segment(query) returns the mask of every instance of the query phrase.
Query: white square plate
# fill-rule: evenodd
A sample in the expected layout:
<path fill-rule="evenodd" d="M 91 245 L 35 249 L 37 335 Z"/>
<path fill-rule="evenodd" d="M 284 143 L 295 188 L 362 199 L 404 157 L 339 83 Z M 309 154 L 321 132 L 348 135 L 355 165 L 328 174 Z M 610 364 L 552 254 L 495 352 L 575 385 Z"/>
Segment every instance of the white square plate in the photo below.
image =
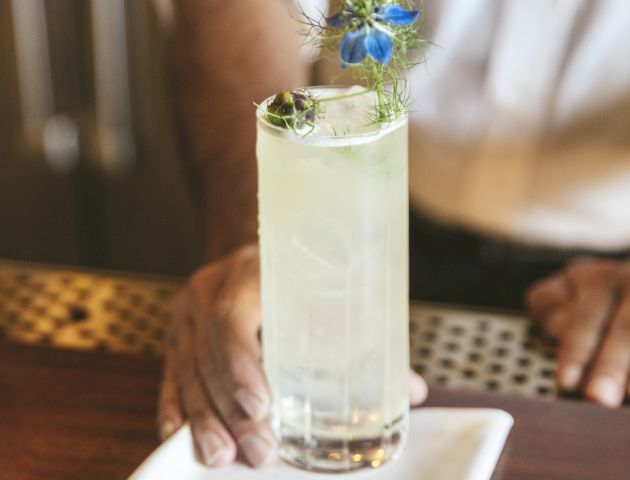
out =
<path fill-rule="evenodd" d="M 412 410 L 410 418 L 410 430 L 407 444 L 399 459 L 378 469 L 340 475 L 317 474 L 299 470 L 280 462 L 276 466 L 262 470 L 255 470 L 239 464 L 219 469 L 210 469 L 196 462 L 189 427 L 184 427 L 161 446 L 142 464 L 129 480 L 257 480 L 265 479 L 282 480 L 308 480 L 330 478 L 379 480 L 490 480 L 513 422 L 512 417 L 504 411 L 491 409 L 467 409 L 423 408 Z"/>

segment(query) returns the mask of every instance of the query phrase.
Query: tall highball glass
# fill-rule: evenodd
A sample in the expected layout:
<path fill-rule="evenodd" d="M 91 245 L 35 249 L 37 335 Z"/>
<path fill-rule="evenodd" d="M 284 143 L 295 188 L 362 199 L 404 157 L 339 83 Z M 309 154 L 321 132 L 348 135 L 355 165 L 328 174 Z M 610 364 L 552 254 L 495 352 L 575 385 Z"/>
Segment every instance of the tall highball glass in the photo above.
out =
<path fill-rule="evenodd" d="M 273 396 L 272 426 L 280 442 L 281 457 L 287 462 L 310 470 L 336 472 L 378 467 L 398 455 L 404 443 L 408 426 L 408 375 L 409 361 L 408 318 L 408 149 L 406 117 L 385 126 L 365 125 L 366 96 L 360 95 L 328 103 L 314 131 L 306 134 L 273 126 L 266 118 L 265 101 L 257 111 L 257 152 L 259 191 L 259 227 L 261 265 L 264 365 Z M 310 90 L 320 98 L 343 95 L 345 88 L 317 87 Z"/>

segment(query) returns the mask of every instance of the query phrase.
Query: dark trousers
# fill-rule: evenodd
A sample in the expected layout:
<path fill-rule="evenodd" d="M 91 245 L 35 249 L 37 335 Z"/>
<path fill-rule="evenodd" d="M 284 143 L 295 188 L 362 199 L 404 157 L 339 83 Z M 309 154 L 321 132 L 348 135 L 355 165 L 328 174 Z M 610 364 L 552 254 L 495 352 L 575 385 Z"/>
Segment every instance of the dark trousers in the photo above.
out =
<path fill-rule="evenodd" d="M 565 250 L 531 247 L 489 238 L 456 228 L 441 225 L 412 214 L 410 220 L 410 292 L 413 299 L 435 302 L 459 304 L 474 306 L 520 310 L 524 308 L 524 294 L 529 286 L 561 269 L 568 261 L 578 256 L 592 256 L 610 258 L 627 258 L 629 252 L 597 253 L 579 250 Z"/>

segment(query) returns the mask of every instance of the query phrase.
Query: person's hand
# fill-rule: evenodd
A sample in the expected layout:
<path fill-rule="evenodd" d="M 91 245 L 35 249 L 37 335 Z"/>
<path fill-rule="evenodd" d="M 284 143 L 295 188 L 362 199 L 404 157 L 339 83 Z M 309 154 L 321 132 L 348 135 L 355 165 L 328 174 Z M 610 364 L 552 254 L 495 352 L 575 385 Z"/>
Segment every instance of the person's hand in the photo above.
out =
<path fill-rule="evenodd" d="M 569 392 L 582 391 L 588 399 L 609 407 L 619 407 L 630 390 L 630 262 L 583 258 L 570 263 L 564 270 L 532 286 L 527 293 L 526 300 L 532 318 L 540 322 L 548 333 L 560 341 L 558 357 L 557 379 L 560 388 Z"/>
<path fill-rule="evenodd" d="M 170 330 L 167 342 L 165 370 L 158 407 L 158 425 L 161 438 L 166 439 L 189 418 L 198 456 L 208 466 L 220 466 L 233 462 L 238 452 L 251 466 L 260 467 L 272 463 L 277 455 L 277 444 L 266 419 L 270 409 L 271 395 L 261 364 L 261 347 L 259 342 L 260 314 L 259 279 L 259 260 L 257 247 L 248 245 L 221 260 L 208 265 L 197 272 L 177 298 L 172 309 Z M 410 402 L 417 405 L 425 399 L 428 390 L 423 380 L 415 374 L 410 374 Z"/>
<path fill-rule="evenodd" d="M 185 419 L 189 420 L 199 458 L 209 466 L 220 466 L 233 462 L 238 448 L 252 465 L 262 466 L 274 461 L 276 448 L 273 435 L 265 419 L 270 405 L 270 392 L 260 364 L 260 349 L 258 334 L 260 323 L 258 257 L 256 247 L 246 247 L 219 261 L 212 263 L 196 272 L 175 301 L 172 308 L 170 329 L 166 346 L 165 370 L 158 407 L 158 424 L 161 437 L 165 439 L 181 426 Z"/>

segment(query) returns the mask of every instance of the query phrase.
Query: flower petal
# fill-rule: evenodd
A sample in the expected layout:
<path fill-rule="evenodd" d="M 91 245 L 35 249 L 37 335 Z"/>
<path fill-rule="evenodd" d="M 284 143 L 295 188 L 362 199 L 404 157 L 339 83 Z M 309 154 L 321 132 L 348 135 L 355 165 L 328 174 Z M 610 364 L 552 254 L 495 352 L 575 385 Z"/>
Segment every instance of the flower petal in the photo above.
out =
<path fill-rule="evenodd" d="M 345 27 L 349 23 L 350 19 L 350 15 L 344 14 L 347 12 L 343 11 L 331 17 L 326 18 L 326 21 L 329 26 L 340 29 Z"/>
<path fill-rule="evenodd" d="M 365 42 L 366 36 L 365 31 L 362 29 L 354 32 L 349 32 L 344 35 L 340 43 L 340 54 L 343 62 L 349 64 L 357 64 L 362 62 L 367 54 Z"/>
<path fill-rule="evenodd" d="M 391 37 L 387 34 L 374 28 L 365 38 L 365 47 L 368 53 L 378 62 L 384 64 L 388 64 L 392 61 L 393 45 Z"/>
<path fill-rule="evenodd" d="M 408 10 L 401 6 L 397 5 L 386 5 L 379 10 L 377 17 L 381 20 L 394 25 L 403 26 L 408 26 L 417 21 L 421 14 L 419 10 Z"/>

